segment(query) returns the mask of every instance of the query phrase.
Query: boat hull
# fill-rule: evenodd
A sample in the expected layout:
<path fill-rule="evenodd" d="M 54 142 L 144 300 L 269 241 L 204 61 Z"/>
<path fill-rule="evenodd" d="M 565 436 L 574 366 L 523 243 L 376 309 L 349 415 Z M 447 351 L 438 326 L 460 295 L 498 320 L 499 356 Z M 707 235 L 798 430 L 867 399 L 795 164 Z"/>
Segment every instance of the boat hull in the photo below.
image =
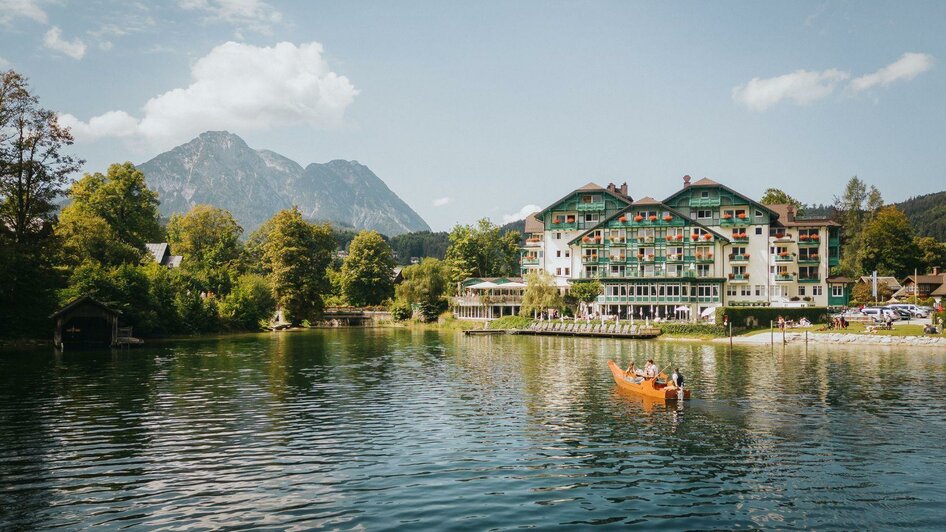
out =
<path fill-rule="evenodd" d="M 624 370 L 619 367 L 613 360 L 609 360 L 608 365 L 611 372 L 616 383 L 620 389 L 651 398 L 666 400 L 675 400 L 679 399 L 678 390 L 672 387 L 669 387 L 664 384 L 657 383 L 653 380 L 645 380 L 638 384 L 624 374 Z M 684 389 L 683 399 L 690 399 L 690 390 Z M 661 378 L 666 379 L 666 375 L 661 374 Z"/>

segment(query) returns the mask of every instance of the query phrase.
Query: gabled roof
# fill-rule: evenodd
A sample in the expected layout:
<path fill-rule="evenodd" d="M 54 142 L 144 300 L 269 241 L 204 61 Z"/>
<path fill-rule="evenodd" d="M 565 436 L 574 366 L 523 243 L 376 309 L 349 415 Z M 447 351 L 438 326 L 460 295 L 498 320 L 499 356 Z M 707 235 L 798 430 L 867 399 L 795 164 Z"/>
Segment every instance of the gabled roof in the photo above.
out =
<path fill-rule="evenodd" d="M 889 289 L 894 290 L 899 290 L 902 286 L 898 280 L 894 277 L 890 276 L 878 276 L 877 278 L 878 284 L 886 284 Z M 859 281 L 864 283 L 869 284 L 873 281 L 871 276 L 861 276 Z"/>
<path fill-rule="evenodd" d="M 695 187 L 718 187 L 744 200 L 749 204 L 757 208 L 759 208 L 777 216 L 779 215 L 768 207 L 726 186 L 705 177 L 687 186 L 685 186 L 679 190 L 663 200 L 663 203 L 669 203 L 672 199 L 685 192 Z"/>
<path fill-rule="evenodd" d="M 933 296 L 946 296 L 946 283 L 941 284 L 936 290 L 932 291 L 930 295 Z"/>
<path fill-rule="evenodd" d="M 649 196 L 645 197 L 633 202 L 631 205 L 660 205 L 659 201 Z"/>
<path fill-rule="evenodd" d="M 825 278 L 827 283 L 842 284 L 853 284 L 856 282 L 852 279 L 844 276 L 836 276 L 832 277 Z"/>
<path fill-rule="evenodd" d="M 824 226 L 839 226 L 841 225 L 833 220 L 825 218 L 797 218 L 793 221 L 788 221 L 788 217 L 789 204 L 771 204 L 767 206 L 778 216 L 777 222 L 780 226 L 787 227 L 801 227 Z"/>
<path fill-rule="evenodd" d="M 109 313 L 120 315 L 123 313 L 110 307 L 86 294 L 70 302 L 49 316 L 51 318 L 55 318 L 76 308 L 84 304 L 90 304 L 98 307 Z"/>
<path fill-rule="evenodd" d="M 612 216 L 600 221 L 599 223 L 580 234 L 574 239 L 567 243 L 571 245 L 579 241 L 591 232 L 600 229 L 607 229 L 606 224 L 612 220 L 626 213 L 635 206 L 644 205 L 655 205 L 689 222 L 691 226 L 695 226 L 705 230 L 719 238 L 727 242 L 731 242 L 728 237 L 719 233 L 674 209 L 649 197 L 654 203 L 649 203 L 641 204 L 637 202 L 631 204 L 622 209 Z"/>
<path fill-rule="evenodd" d="M 918 284 L 941 284 L 946 282 L 946 274 L 934 275 L 925 274 L 915 276 L 911 275 L 906 278 L 904 282 L 908 280 Z"/>
<path fill-rule="evenodd" d="M 540 233 L 544 231 L 544 223 L 536 217 L 539 213 L 538 211 L 527 216 L 524 221 L 524 233 Z"/>
<path fill-rule="evenodd" d="M 631 199 L 622 195 L 615 193 L 592 182 L 589 183 L 578 189 L 572 191 L 543 209 L 533 215 L 540 220 L 542 220 L 545 213 L 551 209 L 554 206 L 564 201 L 576 193 L 592 191 L 605 193 L 627 204 L 631 204 Z"/>
<path fill-rule="evenodd" d="M 146 243 L 145 246 L 147 251 L 152 254 L 156 262 L 160 264 L 163 263 L 165 255 L 169 253 L 168 243 Z"/>

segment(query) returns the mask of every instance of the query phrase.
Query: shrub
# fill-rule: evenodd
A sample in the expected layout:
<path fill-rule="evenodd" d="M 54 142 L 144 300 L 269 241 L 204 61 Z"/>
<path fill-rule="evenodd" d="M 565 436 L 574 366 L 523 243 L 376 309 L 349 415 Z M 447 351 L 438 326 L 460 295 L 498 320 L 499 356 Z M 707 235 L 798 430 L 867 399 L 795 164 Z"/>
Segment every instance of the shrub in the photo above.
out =
<path fill-rule="evenodd" d="M 727 329 L 721 325 L 717 325 L 701 323 L 670 323 L 668 324 L 661 324 L 658 326 L 662 333 L 667 334 L 696 335 L 719 336 L 727 336 Z"/>
<path fill-rule="evenodd" d="M 829 314 L 827 307 L 812 307 L 792 308 L 770 307 L 721 307 L 716 310 L 716 324 L 723 324 L 723 316 L 727 316 L 734 327 L 747 327 L 768 326 L 770 322 L 777 322 L 779 315 L 788 320 L 797 321 L 804 317 L 808 319 L 813 323 L 822 323 L 827 322 Z"/>
<path fill-rule="evenodd" d="M 511 315 L 509 316 L 504 316 L 489 323 L 489 329 L 525 329 L 531 324 L 533 320 L 527 317 Z"/>
<path fill-rule="evenodd" d="M 410 304 L 402 300 L 392 301 L 389 308 L 392 318 L 396 321 L 404 321 L 410 319 L 412 316 L 412 308 Z"/>
<path fill-rule="evenodd" d="M 259 324 L 266 321 L 272 317 L 275 311 L 275 301 L 272 295 L 272 288 L 267 278 L 254 274 L 246 274 L 237 279 L 231 292 L 223 300 L 220 305 L 220 314 L 230 328 L 242 330 L 255 330 L 259 328 Z"/>

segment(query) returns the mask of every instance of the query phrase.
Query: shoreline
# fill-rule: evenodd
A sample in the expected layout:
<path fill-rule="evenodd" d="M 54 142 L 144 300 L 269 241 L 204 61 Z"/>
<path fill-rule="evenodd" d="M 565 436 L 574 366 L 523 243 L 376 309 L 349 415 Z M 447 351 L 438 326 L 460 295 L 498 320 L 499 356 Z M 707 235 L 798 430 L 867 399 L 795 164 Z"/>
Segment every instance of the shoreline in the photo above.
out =
<path fill-rule="evenodd" d="M 811 344 L 822 345 L 863 345 L 886 346 L 930 347 L 946 349 L 946 336 L 899 336 L 844 333 L 825 333 L 786 332 L 784 336 L 784 344 L 803 344 L 807 342 Z M 773 343 L 773 335 L 768 332 L 761 332 L 748 335 L 731 337 L 733 344 L 748 345 L 764 345 Z M 781 332 L 775 332 L 774 337 L 774 344 L 782 344 Z M 729 343 L 730 337 L 712 339 L 713 343 Z"/>

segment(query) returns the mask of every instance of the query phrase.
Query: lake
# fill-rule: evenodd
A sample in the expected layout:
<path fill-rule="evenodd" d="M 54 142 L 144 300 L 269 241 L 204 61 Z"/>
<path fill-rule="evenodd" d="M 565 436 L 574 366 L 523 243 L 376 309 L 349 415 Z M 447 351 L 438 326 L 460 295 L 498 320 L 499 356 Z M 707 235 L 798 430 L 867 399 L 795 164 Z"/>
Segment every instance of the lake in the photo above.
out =
<path fill-rule="evenodd" d="M 942 528 L 946 522 L 946 352 L 884 348 L 729 346 L 701 343 L 512 336 L 466 337 L 458 333 L 407 329 L 353 329 L 253 335 L 151 344 L 135 351 L 54 353 L 48 350 L 0 354 L 0 528 L 109 527 L 207 528 L 250 525 L 276 528 L 471 529 L 601 525 L 680 529 L 797 528 L 873 529 L 895 527 Z M 661 368 L 673 364 L 682 370 L 695 399 L 679 405 L 656 403 L 617 391 L 606 364 L 610 357 L 623 364 L 654 358 Z"/>

